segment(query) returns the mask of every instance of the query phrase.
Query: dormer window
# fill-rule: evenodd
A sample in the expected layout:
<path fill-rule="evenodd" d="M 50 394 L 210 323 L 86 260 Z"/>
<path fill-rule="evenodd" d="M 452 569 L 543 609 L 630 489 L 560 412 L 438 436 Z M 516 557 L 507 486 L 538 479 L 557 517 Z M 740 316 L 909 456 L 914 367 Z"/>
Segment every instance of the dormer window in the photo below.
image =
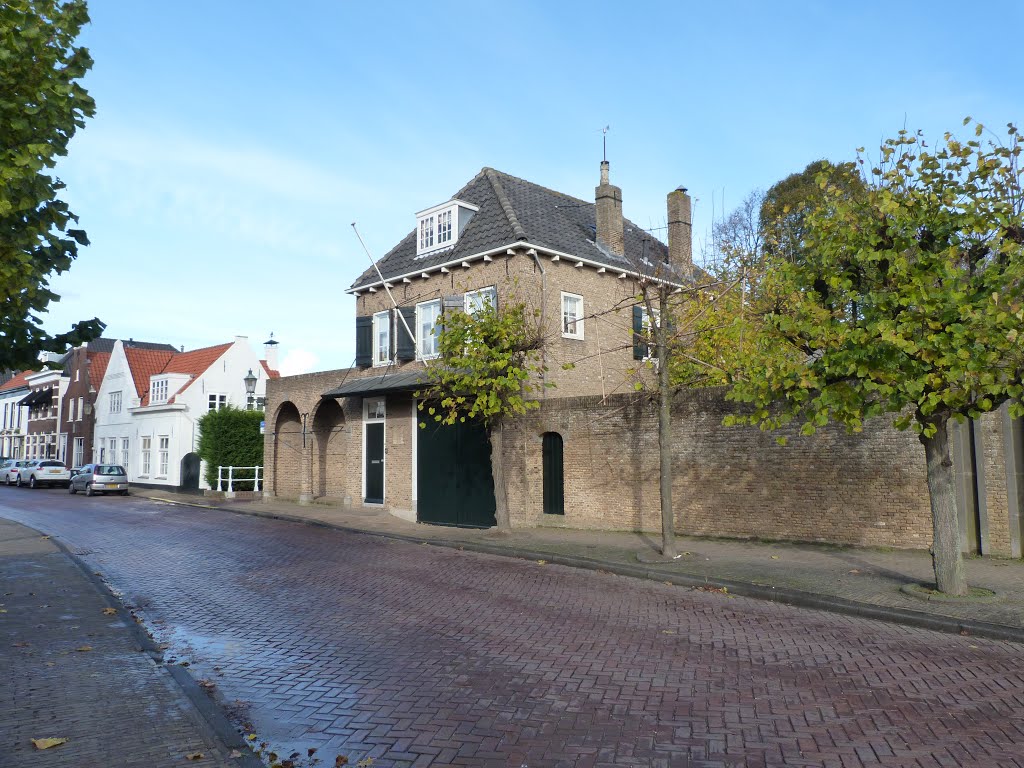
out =
<path fill-rule="evenodd" d="M 160 379 L 152 381 L 151 388 L 150 398 L 153 403 L 166 402 L 168 395 L 168 379 Z"/>
<path fill-rule="evenodd" d="M 429 253 L 453 246 L 473 215 L 480 209 L 476 206 L 456 199 L 417 213 L 417 256 L 422 256 Z"/>

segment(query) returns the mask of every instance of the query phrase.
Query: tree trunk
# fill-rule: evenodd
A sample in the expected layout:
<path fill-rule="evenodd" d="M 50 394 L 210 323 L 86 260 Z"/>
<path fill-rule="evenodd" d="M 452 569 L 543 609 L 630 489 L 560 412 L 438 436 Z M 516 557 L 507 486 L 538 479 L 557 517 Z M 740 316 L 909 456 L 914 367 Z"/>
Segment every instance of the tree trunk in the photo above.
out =
<path fill-rule="evenodd" d="M 966 596 L 968 589 L 961 551 L 960 534 L 954 489 L 954 482 L 947 430 L 948 414 L 930 416 L 924 423 L 934 424 L 937 428 L 934 436 L 926 437 L 922 434 L 920 439 L 925 448 L 927 463 L 927 474 L 933 525 L 932 557 L 937 590 L 951 596 Z"/>
<path fill-rule="evenodd" d="M 511 528 L 508 504 L 508 498 L 503 461 L 503 424 L 500 419 L 497 423 L 491 425 L 488 430 L 488 434 L 491 450 L 491 465 L 494 490 L 496 528 L 507 531 Z"/>
<path fill-rule="evenodd" d="M 658 367 L 658 382 L 659 400 L 658 423 L 660 470 L 660 496 L 662 527 L 662 556 L 668 558 L 673 558 L 677 555 L 674 534 L 674 515 L 672 501 L 672 447 L 671 424 L 671 395 L 669 383 L 669 368 L 667 334 L 668 317 L 667 286 L 663 284 L 659 286 L 659 316 L 656 328 L 657 336 L 656 340 Z"/>

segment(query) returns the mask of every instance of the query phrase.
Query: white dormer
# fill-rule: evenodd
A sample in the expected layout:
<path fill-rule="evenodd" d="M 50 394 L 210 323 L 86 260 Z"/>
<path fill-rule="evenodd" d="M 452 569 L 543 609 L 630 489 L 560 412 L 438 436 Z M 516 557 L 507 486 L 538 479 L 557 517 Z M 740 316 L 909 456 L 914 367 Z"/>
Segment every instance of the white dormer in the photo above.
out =
<path fill-rule="evenodd" d="M 417 256 L 421 256 L 454 246 L 459 237 L 474 214 L 479 211 L 479 207 L 463 201 L 453 199 L 420 212 L 416 214 L 417 222 Z"/>

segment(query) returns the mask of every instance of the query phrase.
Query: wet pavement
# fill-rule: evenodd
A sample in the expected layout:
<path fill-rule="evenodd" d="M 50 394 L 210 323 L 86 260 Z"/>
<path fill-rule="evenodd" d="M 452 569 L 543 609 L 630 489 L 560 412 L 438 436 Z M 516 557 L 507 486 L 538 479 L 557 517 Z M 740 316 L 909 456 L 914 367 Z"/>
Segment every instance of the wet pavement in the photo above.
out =
<path fill-rule="evenodd" d="M 1019 644 L 931 631 L 620 576 L 297 523 L 127 498 L 84 499 L 54 492 L 0 491 L 0 516 L 21 520 L 58 537 L 134 605 L 158 641 L 169 643 L 167 659 L 187 662 L 194 677 L 212 681 L 215 698 L 282 753 L 316 747 L 327 766 L 336 754 L 374 759 L 377 766 L 718 766 L 757 765 L 1024 766 L 1024 675 Z"/>
<path fill-rule="evenodd" d="M 240 765 L 165 669 L 144 652 L 132 629 L 133 618 L 113 603 L 64 552 L 35 531 L 0 519 L 0 680 L 0 763 L 6 768 L 106 768 L 110 766 L 136 766 L 140 768 L 168 768 L 186 763 L 205 768 Z M 32 741 L 51 738 L 67 740 L 45 749 L 37 749 Z"/>

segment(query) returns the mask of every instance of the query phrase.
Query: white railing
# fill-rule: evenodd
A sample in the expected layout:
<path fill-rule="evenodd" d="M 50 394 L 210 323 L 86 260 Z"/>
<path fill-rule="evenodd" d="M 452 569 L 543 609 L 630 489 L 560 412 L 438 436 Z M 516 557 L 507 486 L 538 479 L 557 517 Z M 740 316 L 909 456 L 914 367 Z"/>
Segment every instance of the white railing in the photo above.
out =
<path fill-rule="evenodd" d="M 243 487 L 238 490 L 251 491 L 261 491 L 263 482 L 262 474 L 263 466 L 246 467 L 218 466 L 218 474 L 217 491 L 223 491 L 230 495 L 235 493 L 234 485 L 239 484 Z"/>

